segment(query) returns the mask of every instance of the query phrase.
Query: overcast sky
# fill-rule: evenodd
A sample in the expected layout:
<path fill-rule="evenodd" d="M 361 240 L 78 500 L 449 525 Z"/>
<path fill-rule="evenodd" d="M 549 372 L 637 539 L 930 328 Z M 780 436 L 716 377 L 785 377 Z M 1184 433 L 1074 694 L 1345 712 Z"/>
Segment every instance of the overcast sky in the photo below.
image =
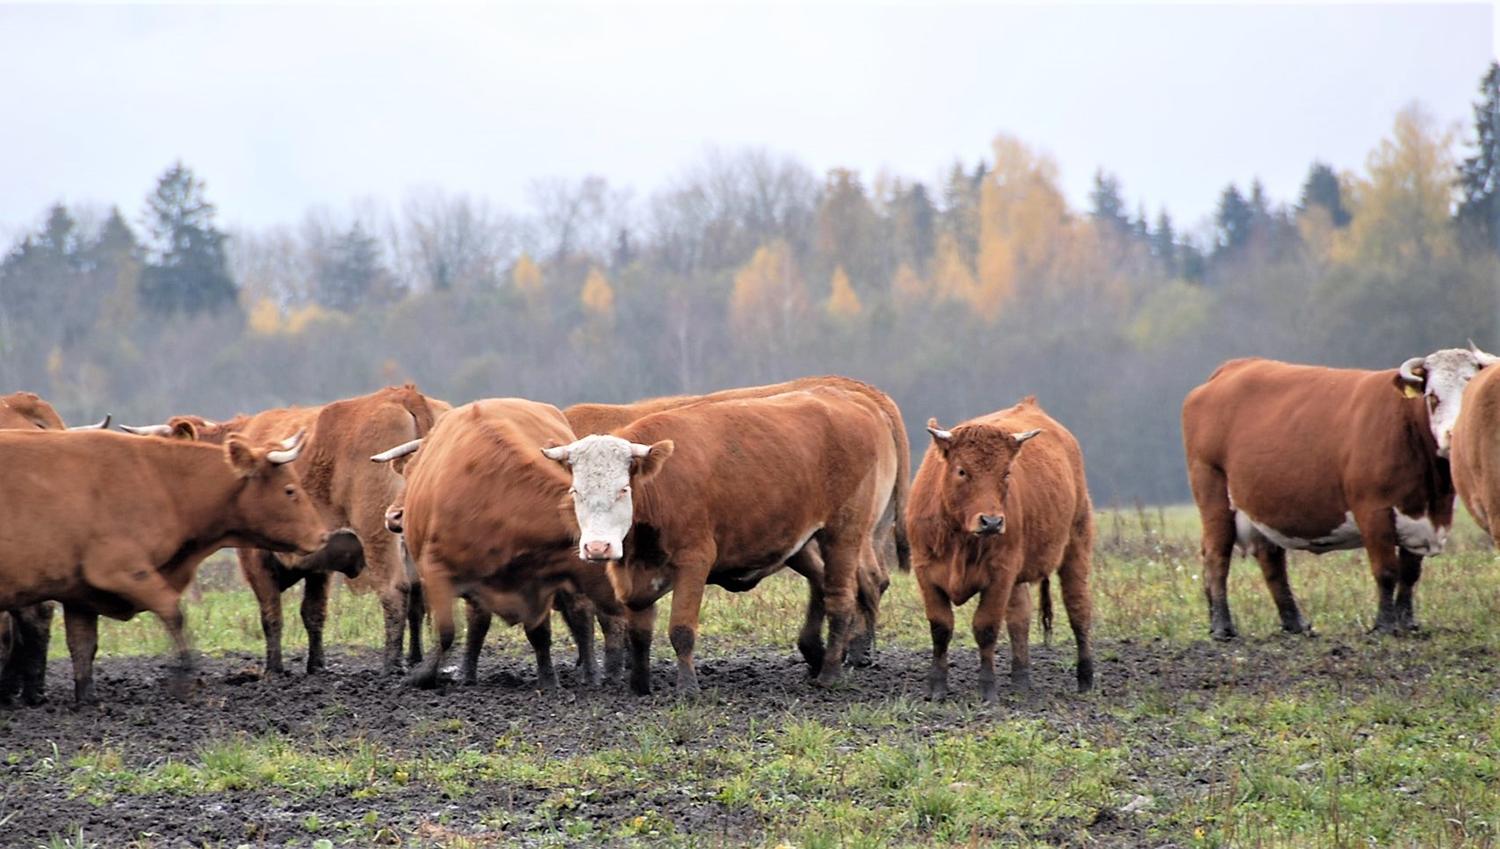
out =
<path fill-rule="evenodd" d="M 315 204 L 341 211 L 365 197 L 394 205 L 413 187 L 464 191 L 519 211 L 533 178 L 601 174 L 641 199 L 714 147 L 759 146 L 794 155 L 818 172 L 838 165 L 932 180 L 959 157 L 972 164 L 997 132 L 1007 131 L 1054 155 L 1073 204 L 1084 206 L 1093 171 L 1101 166 L 1120 176 L 1130 205 L 1165 206 L 1183 224 L 1201 221 L 1226 183 L 1260 177 L 1275 198 L 1293 199 L 1312 159 L 1358 168 L 1403 104 L 1418 99 L 1441 121 L 1468 124 L 1478 81 L 1494 52 L 1495 20 L 1489 3 L 1457 6 L 923 6 L 545 7 L 439 8 L 137 7 L 79 8 L 0 6 L 0 233 L 34 225 L 52 202 L 118 204 L 134 219 L 157 173 L 179 156 L 205 179 L 225 224 L 254 227 L 297 222 Z"/>

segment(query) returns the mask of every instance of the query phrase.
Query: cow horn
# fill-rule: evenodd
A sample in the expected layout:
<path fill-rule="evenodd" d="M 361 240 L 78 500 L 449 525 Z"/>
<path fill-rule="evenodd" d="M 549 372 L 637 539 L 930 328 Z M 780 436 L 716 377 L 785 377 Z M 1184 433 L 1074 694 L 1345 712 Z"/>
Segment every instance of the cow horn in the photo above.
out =
<path fill-rule="evenodd" d="M 548 458 L 557 462 L 566 463 L 570 462 L 571 449 L 572 445 L 561 445 L 557 446 L 548 446 L 541 449 L 542 453 Z"/>
<path fill-rule="evenodd" d="M 1012 437 L 1018 446 L 1039 435 L 1044 431 L 1039 428 L 1012 434 Z"/>
<path fill-rule="evenodd" d="M 377 463 L 386 463 L 398 458 L 414 453 L 422 444 L 422 437 L 401 444 L 385 451 L 371 456 L 370 460 Z"/>
<path fill-rule="evenodd" d="M 297 459 L 304 447 L 303 438 L 306 432 L 305 427 L 281 443 L 285 448 L 278 450 L 273 450 L 267 453 L 267 460 L 273 465 L 280 465 L 293 462 Z"/>
<path fill-rule="evenodd" d="M 1414 385 L 1423 385 L 1425 377 L 1425 357 L 1414 357 L 1407 360 L 1400 366 L 1399 373 L 1404 382 Z"/>
<path fill-rule="evenodd" d="M 171 432 L 171 428 L 167 425 L 163 424 L 144 426 L 131 426 L 122 424 L 118 426 L 120 430 L 132 434 L 142 436 L 168 436 Z"/>
<path fill-rule="evenodd" d="M 1468 343 L 1470 351 L 1481 368 L 1486 367 L 1500 363 L 1500 357 L 1486 352 L 1478 348 L 1472 339 L 1468 339 Z"/>
<path fill-rule="evenodd" d="M 934 417 L 929 418 L 926 429 L 935 440 L 945 442 L 952 439 L 952 432 L 949 430 L 944 430 L 938 427 L 938 420 Z"/>
<path fill-rule="evenodd" d="M 86 430 L 107 430 L 112 422 L 112 417 L 107 414 L 99 423 L 91 425 L 77 426 L 70 427 L 67 429 L 71 431 Z"/>
<path fill-rule="evenodd" d="M 641 458 L 647 456 L 651 450 L 651 446 L 637 443 L 630 443 L 630 452 L 632 457 L 637 458 Z"/>

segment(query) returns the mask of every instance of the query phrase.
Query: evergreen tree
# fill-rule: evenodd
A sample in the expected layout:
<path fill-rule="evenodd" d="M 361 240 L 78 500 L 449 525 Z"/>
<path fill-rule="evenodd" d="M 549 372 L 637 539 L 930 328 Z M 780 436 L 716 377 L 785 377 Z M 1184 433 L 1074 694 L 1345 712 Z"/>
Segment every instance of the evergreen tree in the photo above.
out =
<path fill-rule="evenodd" d="M 1487 244 L 1500 251 L 1500 63 L 1492 63 L 1480 85 L 1481 101 L 1474 106 L 1475 122 L 1475 154 L 1463 160 L 1459 168 L 1459 186 L 1462 195 L 1456 217 L 1484 239 Z"/>
<path fill-rule="evenodd" d="M 1222 192 L 1216 216 L 1218 237 L 1214 253 L 1217 258 L 1239 250 L 1249 243 L 1256 216 L 1255 210 L 1251 203 L 1247 201 L 1234 184 L 1230 184 Z"/>
<path fill-rule="evenodd" d="M 381 259 L 379 242 L 356 222 L 349 231 L 336 237 L 325 255 L 318 257 L 315 270 L 315 298 L 319 304 L 330 309 L 352 312 L 364 304 L 388 298 L 390 288 L 386 283 L 388 276 Z"/>
<path fill-rule="evenodd" d="M 1094 176 L 1094 186 L 1090 193 L 1091 210 L 1089 215 L 1108 232 L 1120 235 L 1127 233 L 1131 227 L 1120 192 L 1120 186 L 1117 178 L 1099 169 Z"/>
<path fill-rule="evenodd" d="M 176 162 L 159 179 L 156 189 L 147 199 L 147 221 L 153 240 L 153 256 L 143 275 L 140 292 L 142 302 L 150 311 L 160 314 L 213 312 L 235 304 L 237 289 L 227 270 L 225 235 L 213 225 L 214 207 L 204 198 L 204 184 L 180 162 Z"/>
<path fill-rule="evenodd" d="M 1175 274 L 1177 270 L 1177 248 L 1173 226 L 1168 213 L 1163 209 L 1159 213 L 1154 231 L 1150 235 L 1150 249 L 1152 254 L 1162 265 L 1168 274 Z"/>
<path fill-rule="evenodd" d="M 1333 225 L 1339 228 L 1347 226 L 1352 217 L 1343 204 L 1342 191 L 1337 175 L 1329 165 L 1321 162 L 1314 162 L 1303 185 L 1297 211 L 1303 213 L 1315 206 L 1319 206 L 1326 210 Z"/>

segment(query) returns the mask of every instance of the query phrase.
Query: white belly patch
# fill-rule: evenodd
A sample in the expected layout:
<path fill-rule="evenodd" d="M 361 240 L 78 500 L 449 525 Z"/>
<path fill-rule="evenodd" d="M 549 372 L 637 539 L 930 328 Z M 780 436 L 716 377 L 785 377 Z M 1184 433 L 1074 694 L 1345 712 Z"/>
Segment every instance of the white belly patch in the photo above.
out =
<path fill-rule="evenodd" d="M 1322 553 L 1331 551 L 1355 549 L 1363 545 L 1361 533 L 1351 513 L 1346 512 L 1344 521 L 1326 534 L 1312 539 L 1290 536 L 1250 517 L 1245 511 L 1236 509 L 1235 517 L 1237 544 L 1243 549 L 1250 551 L 1260 542 L 1267 541 L 1281 548 Z"/>
<path fill-rule="evenodd" d="M 1397 539 L 1400 547 L 1415 554 L 1426 556 L 1439 554 L 1445 546 L 1449 533 L 1449 527 L 1438 526 L 1428 517 L 1412 518 L 1393 508 Z"/>

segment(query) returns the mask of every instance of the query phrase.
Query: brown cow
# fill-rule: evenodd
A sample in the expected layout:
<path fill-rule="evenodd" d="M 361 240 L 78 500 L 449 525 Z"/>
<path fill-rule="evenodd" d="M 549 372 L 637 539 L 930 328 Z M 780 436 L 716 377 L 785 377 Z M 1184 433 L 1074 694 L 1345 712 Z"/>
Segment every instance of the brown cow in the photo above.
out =
<path fill-rule="evenodd" d="M 559 410 L 549 405 L 518 399 L 490 399 L 459 407 L 443 417 L 405 468 L 407 482 L 399 525 L 418 570 L 438 637 L 438 647 L 409 680 L 417 686 L 435 686 L 444 657 L 454 641 L 453 602 L 458 595 L 468 600 L 471 613 L 464 674 L 467 682 L 475 679 L 478 655 L 492 615 L 523 626 L 536 653 L 539 685 L 548 690 L 558 682 L 550 654 L 550 615 L 555 603 L 563 612 L 579 649 L 579 667 L 587 683 L 598 681 L 593 652 L 593 617 L 587 607 L 557 602 L 565 592 L 585 597 L 608 613 L 623 613 L 603 570 L 576 557 L 572 529 L 562 509 L 569 487 L 568 476 L 539 453 L 542 447 L 573 442 L 574 436 Z M 402 447 L 406 454 L 416 449 L 415 441 Z M 402 456 L 387 451 L 378 461 Z"/>
<path fill-rule="evenodd" d="M 898 407 L 887 394 L 868 384 L 842 376 L 813 376 L 770 385 L 730 389 L 703 395 L 679 395 L 648 399 L 629 404 L 578 403 L 562 411 L 578 435 L 606 434 L 653 413 L 687 407 L 701 403 L 749 398 L 762 398 L 824 385 L 866 395 L 885 412 L 898 459 L 896 482 L 876 530 L 877 540 L 890 539 L 891 546 L 876 543 L 876 560 L 861 565 L 857 598 L 859 614 L 857 633 L 851 637 L 845 661 L 854 666 L 866 666 L 872 662 L 880 599 L 889 585 L 891 561 L 904 572 L 910 569 L 909 547 L 902 518 L 910 485 L 910 449 L 906 428 Z M 787 564 L 809 580 L 809 601 L 798 646 L 812 670 L 821 669 L 823 650 L 822 627 L 826 612 L 822 591 L 823 563 L 815 542 Z"/>
<path fill-rule="evenodd" d="M 1011 643 L 1013 684 L 1021 689 L 1029 688 L 1029 631 L 1031 604 L 1027 584 L 1042 582 L 1056 571 L 1077 647 L 1079 691 L 1086 691 L 1093 686 L 1090 579 L 1093 523 L 1082 453 L 1072 434 L 1028 396 L 1015 406 L 964 422 L 950 430 L 940 429 L 934 419 L 927 424 L 932 440 L 913 484 L 907 522 L 915 573 L 930 625 L 934 659 L 927 679 L 931 699 L 947 696 L 948 648 L 954 626 L 953 606 L 980 595 L 971 626 L 980 651 L 980 693 L 986 702 L 997 699 L 994 659 L 1000 625 L 1006 624 Z"/>
<path fill-rule="evenodd" d="M 162 440 L 143 440 L 111 433 L 0 432 L 0 467 L 7 469 L 8 483 L 0 492 L 0 593 L 0 609 L 51 599 L 63 602 L 69 648 L 74 664 L 75 700 L 91 701 L 98 615 L 126 619 L 145 609 L 159 616 L 177 647 L 179 683 L 191 664 L 178 600 L 203 559 L 222 546 L 252 544 L 282 550 L 313 552 L 327 541 L 325 524 L 288 467 L 304 447 L 301 435 L 259 449 L 237 436 L 221 447 Z"/>
<path fill-rule="evenodd" d="M 7 651 L 0 653 L 0 705 L 12 703 L 18 695 L 24 704 L 35 705 L 45 700 L 45 672 L 54 605 L 48 601 L 10 611 L 0 611 L 0 620 L 4 621 L 8 637 Z M 17 392 L 0 397 L 0 429 L 91 430 L 108 426 L 109 416 L 98 425 L 67 428 L 53 406 L 32 392 Z"/>
<path fill-rule="evenodd" d="M 220 423 L 180 415 L 161 425 L 131 431 L 217 442 L 234 432 L 256 441 L 294 424 L 309 429 L 308 450 L 294 467 L 319 509 L 336 526 L 351 529 L 354 535 L 335 534 L 328 547 L 305 559 L 249 548 L 238 551 L 242 573 L 258 599 L 266 642 L 266 672 L 283 673 L 281 594 L 301 580 L 305 582 L 301 614 L 308 636 L 307 672 L 316 674 L 326 668 L 323 640 L 330 572 L 343 572 L 355 590 L 374 590 L 379 595 L 386 623 L 384 669 L 401 671 L 404 632 L 410 627 L 410 663 L 419 662 L 422 607 L 419 584 L 412 581 L 397 541 L 384 530 L 384 511 L 394 498 L 400 481 L 390 469 L 369 463 L 371 453 L 426 434 L 435 419 L 449 405 L 422 395 L 411 383 L 316 407 L 295 407 L 270 410 Z"/>
<path fill-rule="evenodd" d="M 1450 463 L 1456 491 L 1480 527 L 1500 543 L 1500 464 L 1500 369 L 1483 368 L 1470 382 L 1464 392 L 1462 407 L 1452 431 Z M 1470 346 L 1484 365 L 1494 365 L 1494 359 L 1474 348 Z"/>
<path fill-rule="evenodd" d="M 783 567 L 812 539 L 818 540 L 825 562 L 824 591 L 829 613 L 829 640 L 817 681 L 829 685 L 839 674 L 854 614 L 857 571 L 874 557 L 872 532 L 891 495 L 899 463 L 885 412 L 867 394 L 824 387 L 769 397 L 704 403 L 649 415 L 607 435 L 592 435 L 545 452 L 571 469 L 580 558 L 608 562 L 606 569 L 619 599 L 630 608 L 631 686 L 637 693 L 649 692 L 649 655 L 656 599 L 673 593 L 670 636 L 678 660 L 677 687 L 684 694 L 698 689 L 693 659 L 702 596 L 707 583 L 743 592 Z"/>
<path fill-rule="evenodd" d="M 1459 415 L 1465 384 L 1494 358 L 1481 352 L 1450 349 L 1407 360 L 1399 369 L 1372 371 L 1297 365 L 1261 359 L 1232 360 L 1219 367 L 1207 381 L 1190 392 L 1183 405 L 1182 424 L 1189 479 L 1202 520 L 1204 580 L 1212 637 L 1225 641 L 1236 636 L 1226 591 L 1228 568 L 1236 543 L 1256 556 L 1279 613 L 1284 631 L 1310 632 L 1286 576 L 1286 550 L 1329 551 L 1365 547 L 1377 585 L 1379 610 L 1372 630 L 1390 632 L 1416 628 L 1412 599 L 1424 556 L 1440 553 L 1451 525 L 1454 493 L 1447 456 L 1453 423 Z"/>

